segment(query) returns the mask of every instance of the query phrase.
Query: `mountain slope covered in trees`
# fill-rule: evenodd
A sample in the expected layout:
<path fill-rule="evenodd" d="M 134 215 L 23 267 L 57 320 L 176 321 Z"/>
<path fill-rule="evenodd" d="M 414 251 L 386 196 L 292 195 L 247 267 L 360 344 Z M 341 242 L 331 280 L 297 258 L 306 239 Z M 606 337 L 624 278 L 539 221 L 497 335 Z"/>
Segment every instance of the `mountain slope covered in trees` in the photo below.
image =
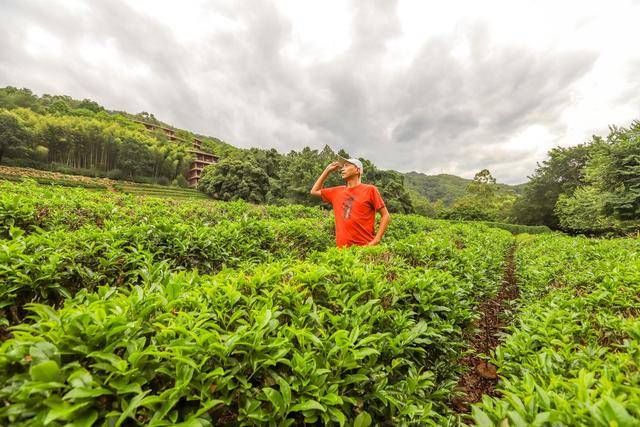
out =
<path fill-rule="evenodd" d="M 473 180 L 449 174 L 428 175 L 423 173 L 413 171 L 405 174 L 405 183 L 409 189 L 413 190 L 430 201 L 435 202 L 441 200 L 445 205 L 449 206 L 457 199 L 465 195 L 466 188 Z M 497 188 L 507 191 L 511 190 L 518 194 L 522 192 L 524 184 L 515 185 L 497 184 Z"/>
<path fill-rule="evenodd" d="M 191 161 L 190 142 L 195 136 L 203 141 L 203 149 L 212 152 L 221 158 L 221 162 L 204 178 L 202 189 L 214 197 L 226 200 L 242 199 L 258 203 L 297 203 L 316 206 L 319 202 L 308 194 L 308 190 L 322 170 L 338 154 L 328 146 L 321 150 L 313 150 L 307 147 L 284 154 L 271 150 L 237 148 L 217 138 L 195 134 L 169 125 L 147 112 L 136 114 L 120 111 L 109 111 L 96 102 L 88 99 L 78 100 L 62 95 L 36 95 L 28 89 L 8 87 L 0 89 L 0 160 L 2 164 L 86 175 L 164 184 L 185 185 L 184 175 Z M 398 172 L 382 170 L 364 158 L 365 167 L 364 180 L 378 185 L 392 212 L 416 212 L 415 204 L 435 216 L 435 210 L 429 203 L 443 198 L 448 205 L 464 193 L 464 187 L 471 181 L 455 177 L 460 185 L 439 188 L 431 192 L 406 186 L 407 176 Z M 174 130 L 180 140 L 170 140 L 162 131 L 148 132 L 140 121 L 154 124 Z M 340 185 L 341 181 L 333 176 L 328 185 Z M 342 156 L 351 157 L 350 153 L 339 151 Z"/>
<path fill-rule="evenodd" d="M 78 100 L 62 95 L 35 95 L 28 89 L 0 88 L 0 164 L 76 174 L 167 185 L 186 186 L 185 174 L 192 161 L 191 142 L 195 136 L 202 140 L 202 149 L 221 157 L 219 163 L 205 168 L 199 189 L 218 200 L 243 200 L 260 204 L 300 204 L 310 206 L 323 204 L 320 200 L 311 196 L 309 190 L 326 165 L 338 155 L 349 158 L 358 155 L 341 150 L 335 152 L 329 145 L 320 150 L 307 147 L 284 154 L 272 149 L 239 149 L 217 138 L 198 135 L 171 126 L 144 112 L 137 114 L 109 110 L 89 99 Z M 479 171 L 472 180 L 444 174 L 431 176 L 416 172 L 406 173 L 380 169 L 369 160 L 361 158 L 365 170 L 362 181 L 377 185 L 391 212 L 416 213 L 432 217 L 460 220 L 495 221 L 529 225 L 543 225 L 575 234 L 606 235 L 637 232 L 640 228 L 640 121 L 635 121 L 628 127 L 612 127 L 608 136 L 593 136 L 591 140 L 572 147 L 558 147 L 549 151 L 547 158 L 540 163 L 528 183 L 515 186 L 498 184 L 487 168 Z M 141 122 L 153 123 L 172 130 L 178 138 L 171 139 L 161 130 L 150 132 Z M 333 173 L 326 185 L 342 185 L 339 175 Z"/>

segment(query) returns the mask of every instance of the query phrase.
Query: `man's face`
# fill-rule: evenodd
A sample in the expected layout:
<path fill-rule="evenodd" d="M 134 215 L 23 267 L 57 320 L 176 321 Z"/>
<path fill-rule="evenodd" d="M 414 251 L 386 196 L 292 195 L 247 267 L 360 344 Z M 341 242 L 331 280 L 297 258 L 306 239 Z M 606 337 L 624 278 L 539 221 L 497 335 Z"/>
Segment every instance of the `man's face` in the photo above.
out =
<path fill-rule="evenodd" d="M 346 162 L 342 165 L 341 172 L 341 177 L 346 180 L 347 179 L 355 175 L 359 175 L 359 169 L 354 165 L 350 163 Z"/>

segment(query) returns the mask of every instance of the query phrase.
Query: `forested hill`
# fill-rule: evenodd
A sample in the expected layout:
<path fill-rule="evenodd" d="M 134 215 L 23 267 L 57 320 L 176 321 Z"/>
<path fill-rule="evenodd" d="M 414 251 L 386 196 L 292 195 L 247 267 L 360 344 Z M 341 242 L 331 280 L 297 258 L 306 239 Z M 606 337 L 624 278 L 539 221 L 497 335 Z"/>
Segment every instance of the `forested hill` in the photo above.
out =
<path fill-rule="evenodd" d="M 188 186 L 186 175 L 192 171 L 195 157 L 205 151 L 218 156 L 219 162 L 203 168 L 197 189 L 214 198 L 224 200 L 243 200 L 258 204 L 300 204 L 310 206 L 322 205 L 321 200 L 309 194 L 309 190 L 324 168 L 339 154 L 344 157 L 357 157 L 357 153 L 336 152 L 329 145 L 320 150 L 303 147 L 285 154 L 272 149 L 240 149 L 217 138 L 207 137 L 173 127 L 156 119 L 153 114 L 110 111 L 90 99 L 78 100 L 59 95 L 35 95 L 29 89 L 0 88 L 0 164 L 82 175 L 166 185 Z M 640 233 L 640 121 L 634 121 L 627 127 L 612 127 L 608 136 L 594 136 L 590 140 L 576 146 L 552 149 L 534 172 L 527 185 L 511 186 L 498 184 L 488 169 L 479 170 L 472 180 L 446 174 L 431 176 L 415 172 L 404 174 L 397 171 L 380 169 L 370 161 L 362 158 L 364 169 L 363 181 L 378 186 L 390 212 L 414 213 L 437 218 L 460 220 L 476 220 L 545 226 L 569 232 L 597 235 Z M 332 174 L 325 185 L 330 186 L 343 184 L 338 174 Z M 193 142 L 196 137 L 201 143 L 194 152 Z M 155 123 L 166 130 L 149 127 L 147 123 Z"/>
<path fill-rule="evenodd" d="M 34 95 L 30 89 L 0 88 L 0 164 L 84 175 L 162 184 L 186 185 L 185 175 L 192 160 L 192 142 L 195 135 L 189 131 L 178 129 L 159 121 L 151 114 L 145 112 L 138 114 L 116 111 L 109 111 L 96 102 L 88 99 L 77 100 L 65 95 Z M 224 157 L 240 150 L 216 138 L 202 137 L 202 149 Z M 141 122 L 150 122 L 172 130 L 176 138 L 170 138 L 162 131 L 149 132 Z"/>
<path fill-rule="evenodd" d="M 242 199 L 258 203 L 292 202 L 310 205 L 320 203 L 308 195 L 308 190 L 327 163 L 332 161 L 337 153 L 327 146 L 322 150 L 312 150 L 306 147 L 284 154 L 271 150 L 237 148 L 215 137 L 200 135 L 174 127 L 156 118 L 153 113 L 143 112 L 137 114 L 121 111 L 110 111 L 91 99 L 77 100 L 65 95 L 36 95 L 28 89 L 0 88 L 0 119 L 2 123 L 2 140 L 0 144 L 0 164 L 25 167 L 77 174 L 160 184 L 186 185 L 185 175 L 191 161 L 190 142 L 195 136 L 203 141 L 202 149 L 219 156 L 218 177 L 209 177 L 205 190 L 214 197 L 227 200 Z M 365 160 L 365 181 L 379 185 L 392 211 L 411 213 L 416 211 L 414 205 L 426 206 L 431 201 L 443 200 L 447 206 L 466 193 L 465 189 L 471 181 L 450 175 L 430 176 L 416 173 L 404 175 L 398 172 L 378 169 L 372 162 Z M 174 131 L 176 138 L 169 138 L 161 131 L 149 132 L 140 122 L 151 123 Z M 338 177 L 333 177 L 328 184 L 339 185 Z M 352 157 L 348 152 L 340 151 L 341 155 Z M 423 211 L 433 212 L 427 207 Z"/>
<path fill-rule="evenodd" d="M 450 205 L 456 200 L 464 196 L 467 188 L 472 180 L 449 174 L 428 175 L 423 173 L 413 171 L 405 174 L 405 184 L 410 190 L 414 190 L 420 195 L 427 198 L 432 203 L 442 199 L 445 205 Z M 519 195 L 522 191 L 524 184 L 515 185 L 497 184 L 497 188 L 507 191 L 512 191 Z"/>

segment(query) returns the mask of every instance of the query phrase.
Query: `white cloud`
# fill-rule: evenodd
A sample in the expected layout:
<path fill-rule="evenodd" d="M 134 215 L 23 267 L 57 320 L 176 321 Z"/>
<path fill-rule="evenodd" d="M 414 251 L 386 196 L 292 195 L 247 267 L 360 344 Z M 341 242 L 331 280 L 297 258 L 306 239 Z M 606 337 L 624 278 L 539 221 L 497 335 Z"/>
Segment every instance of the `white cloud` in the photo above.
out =
<path fill-rule="evenodd" d="M 60 57 L 62 53 L 62 43 L 54 34 L 36 26 L 29 27 L 25 34 L 24 45 L 24 49 L 32 56 L 55 58 L 56 57 Z"/>

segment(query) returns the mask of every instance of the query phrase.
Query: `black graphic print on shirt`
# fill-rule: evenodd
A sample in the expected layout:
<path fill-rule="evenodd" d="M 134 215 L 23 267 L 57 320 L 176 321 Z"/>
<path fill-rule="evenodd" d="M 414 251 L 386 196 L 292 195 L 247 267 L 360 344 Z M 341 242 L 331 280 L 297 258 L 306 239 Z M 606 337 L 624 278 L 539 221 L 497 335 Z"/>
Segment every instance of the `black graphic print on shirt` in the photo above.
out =
<path fill-rule="evenodd" d="M 343 202 L 343 206 L 342 204 L 343 210 L 343 218 L 349 220 L 354 200 L 355 202 L 355 198 L 351 195 L 348 195 L 346 199 Z"/>

